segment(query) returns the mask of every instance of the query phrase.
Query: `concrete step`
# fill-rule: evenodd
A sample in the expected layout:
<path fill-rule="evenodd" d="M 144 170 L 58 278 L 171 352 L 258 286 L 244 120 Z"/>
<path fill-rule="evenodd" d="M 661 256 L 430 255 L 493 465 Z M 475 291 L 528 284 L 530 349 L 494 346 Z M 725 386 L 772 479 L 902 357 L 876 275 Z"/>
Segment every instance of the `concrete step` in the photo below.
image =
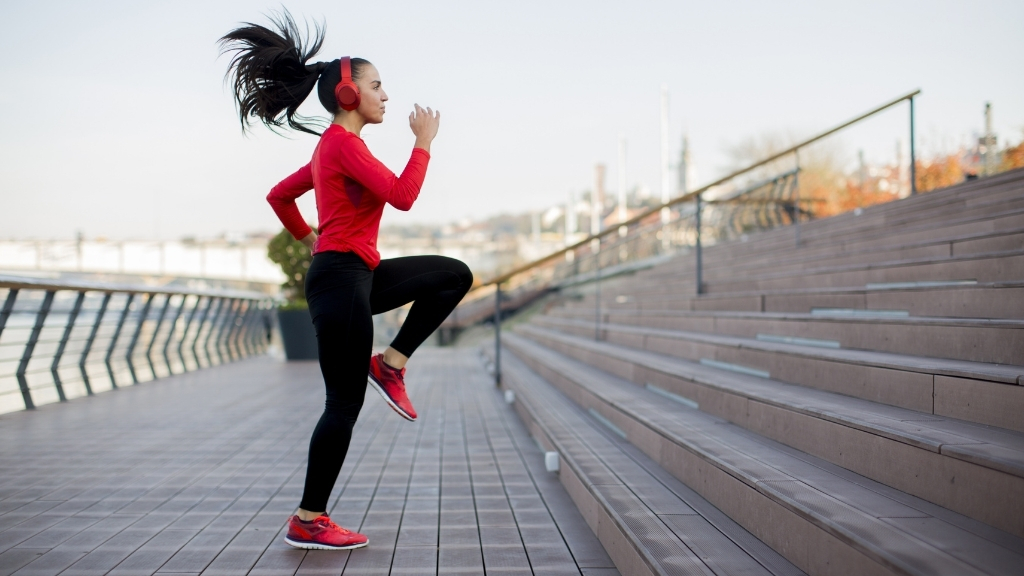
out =
<path fill-rule="evenodd" d="M 658 394 L 511 334 L 504 342 L 530 368 L 584 409 L 594 411 L 658 464 L 801 569 L 813 574 L 1005 574 L 1024 566 L 1024 542 L 1021 538 L 889 487 L 749 431 L 710 414 L 673 402 Z"/>
<path fill-rule="evenodd" d="M 799 288 L 825 288 L 901 282 L 938 282 L 972 280 L 979 282 L 1014 282 L 1024 279 L 1024 251 L 1008 251 L 952 257 L 938 260 L 930 258 L 914 259 L 842 266 L 831 266 L 778 274 L 764 274 L 757 278 L 710 282 L 705 283 L 706 293 L 717 293 L 759 290 L 779 290 Z"/>
<path fill-rule="evenodd" d="M 924 317 L 910 316 L 908 311 L 895 309 L 881 310 L 857 310 L 842 308 L 815 308 L 812 313 L 652 310 L 608 310 L 602 312 L 602 322 L 756 338 L 759 334 L 826 341 L 844 349 L 865 350 L 976 362 L 1015 365 L 1024 365 L 1024 320 Z M 595 317 L 594 309 L 578 308 L 555 308 L 550 311 L 551 316 L 585 320 L 592 323 Z"/>
<path fill-rule="evenodd" d="M 831 261 L 833 265 L 853 264 L 926 257 L 939 258 L 1024 249 L 1024 208 L 1014 213 L 963 224 L 942 225 L 938 223 L 925 223 L 916 231 L 903 228 L 894 230 L 877 231 L 868 238 L 854 242 L 837 241 L 830 244 L 811 246 L 804 242 L 798 247 L 791 241 L 778 245 L 770 245 L 754 241 L 746 252 L 737 255 L 718 250 L 719 245 L 705 247 L 703 264 L 706 278 L 711 279 L 723 271 L 737 275 L 748 276 L 762 270 L 783 267 L 813 268 L 823 261 Z M 695 267 L 695 253 L 692 251 L 642 275 L 657 278 L 693 275 Z"/>
<path fill-rule="evenodd" d="M 813 243 L 820 241 L 832 242 L 866 234 L 884 234 L 923 222 L 933 222 L 962 219 L 965 214 L 983 217 L 987 214 L 997 214 L 1018 202 L 1024 194 L 1024 178 L 1017 174 L 999 184 L 986 184 L 980 187 L 970 183 L 943 191 L 958 192 L 952 196 L 941 193 L 933 193 L 864 208 L 859 214 L 853 211 L 828 218 L 801 223 L 801 238 Z M 777 228 L 772 230 L 752 234 L 749 238 L 759 245 L 779 244 L 786 245 L 792 242 L 792 232 L 784 228 Z M 731 243 L 737 249 L 744 249 L 743 243 Z"/>
<path fill-rule="evenodd" d="M 827 226 L 823 225 L 812 234 L 802 223 L 800 238 L 801 244 L 810 247 L 834 245 L 852 245 L 871 242 L 880 243 L 886 239 L 908 234 L 922 240 L 941 236 L 929 234 L 928 223 L 934 223 L 936 228 L 930 231 L 942 235 L 942 228 L 949 228 L 948 234 L 959 234 L 998 230 L 1017 222 L 1016 217 L 1024 207 L 1023 189 L 1014 191 L 1012 195 L 994 198 L 987 197 L 981 202 L 970 205 L 964 202 L 946 207 L 941 211 L 915 211 L 896 217 L 886 213 L 871 221 L 862 216 L 852 215 L 852 221 L 857 226 L 845 226 L 840 222 Z M 783 247 L 789 244 L 789 239 L 783 236 L 773 241 Z M 991 221 L 991 225 L 984 224 Z"/>
<path fill-rule="evenodd" d="M 925 213 L 915 213 L 912 219 L 895 222 L 879 221 L 877 226 L 870 226 L 857 231 L 843 230 L 842 215 L 800 225 L 800 251 L 795 251 L 795 231 L 790 226 L 750 235 L 746 241 L 736 240 L 705 247 L 708 260 L 730 264 L 759 259 L 766 253 L 782 258 L 791 253 L 814 249 L 820 249 L 837 253 L 956 238 L 963 236 L 1002 232 L 1021 228 L 1024 209 L 1024 188 L 1010 201 L 995 199 L 987 205 L 970 207 L 962 206 L 941 218 Z M 822 229 L 817 240 L 808 229 L 813 225 Z M 680 262 L 664 267 L 667 272 L 677 266 L 688 267 Z"/>
<path fill-rule="evenodd" d="M 600 338 L 609 343 L 697 362 L 709 360 L 745 367 L 769 378 L 929 414 L 939 415 L 1024 432 L 1024 367 L 971 362 L 897 354 L 823 347 L 798 343 L 606 323 L 600 325 Z M 532 319 L 532 324 L 569 334 L 592 338 L 595 334 L 594 322 L 541 316 Z"/>
<path fill-rule="evenodd" d="M 819 220 L 815 226 L 808 226 L 808 234 L 813 235 L 828 235 L 826 228 L 833 228 L 833 232 L 843 232 L 845 228 L 851 231 L 873 227 L 878 228 L 887 228 L 923 219 L 940 219 L 954 213 L 994 206 L 1002 202 L 1018 200 L 1024 189 L 1024 178 L 1019 173 L 999 177 L 1002 179 L 990 179 L 983 183 L 967 183 L 942 190 L 893 202 L 863 208 L 859 214 L 854 210 L 841 215 L 835 226 L 822 225 Z"/>
<path fill-rule="evenodd" d="M 503 387 L 516 393 L 514 407 L 544 450 L 557 452 L 559 459 L 559 479 L 622 574 L 635 575 L 676 575 L 737 574 L 795 576 L 804 573 L 669 474 L 636 448 L 603 430 L 603 425 L 537 376 L 511 354 L 503 356 Z"/>
<path fill-rule="evenodd" d="M 803 245 L 797 250 L 789 239 L 781 243 L 767 241 L 767 233 L 755 236 L 752 243 L 735 242 L 708 247 L 705 253 L 705 277 L 711 291 L 738 291 L 727 283 L 731 280 L 749 282 L 767 275 L 774 277 L 784 274 L 802 274 L 808 271 L 904 262 L 918 263 L 949 258 L 954 262 L 963 256 L 1021 252 L 1024 245 L 1024 206 L 1011 210 L 1006 202 L 989 202 L 989 214 L 967 213 L 960 209 L 954 212 L 955 218 L 947 223 L 917 215 L 918 219 L 885 229 L 867 231 L 865 238 L 858 240 L 837 240 L 838 236 L 830 227 L 825 237 L 834 241 L 829 244 L 815 247 Z M 691 282 L 694 274 L 694 255 L 691 251 L 651 270 L 636 274 L 634 280 L 643 291 L 657 292 L 663 285 L 674 289 L 682 282 Z M 1014 201 L 1024 204 L 1024 193 Z M 731 254 L 735 250 L 745 251 L 738 254 Z"/>
<path fill-rule="evenodd" d="M 682 286 L 664 286 L 661 293 L 640 293 L 632 282 L 602 285 L 602 308 L 652 311 L 659 310 L 781 312 L 808 313 L 815 308 L 842 308 L 854 310 L 906 310 L 912 316 L 1002 319 L 1024 319 L 1024 282 L 979 283 L 969 282 L 888 284 L 854 287 L 813 289 L 798 289 L 698 295 L 682 291 Z M 578 299 L 565 298 L 565 307 L 593 310 L 596 302 L 591 294 Z"/>
<path fill-rule="evenodd" d="M 717 263 L 704 266 L 704 281 L 706 285 L 725 284 L 735 280 L 746 281 L 757 279 L 815 272 L 826 269 L 865 267 L 892 262 L 940 263 L 947 260 L 954 262 L 974 256 L 996 253 L 1011 254 L 1024 252 L 1024 228 L 1004 234 L 964 237 L 963 241 L 973 249 L 960 249 L 960 241 L 906 245 L 882 250 L 872 250 L 849 254 L 821 254 L 795 261 L 791 258 L 780 258 L 775 255 L 763 255 L 760 263 L 730 266 Z M 624 278 L 614 286 L 638 297 L 657 296 L 664 294 L 679 294 L 680 283 L 692 283 L 696 273 L 694 268 L 677 270 L 671 273 L 648 274 L 640 273 Z M 958 279 L 946 278 L 952 282 Z"/>
<path fill-rule="evenodd" d="M 792 250 L 778 254 L 764 255 L 743 263 L 721 263 L 711 259 L 705 269 L 704 278 L 710 282 L 722 279 L 741 278 L 760 275 L 766 272 L 773 273 L 793 272 L 816 268 L 823 265 L 832 266 L 866 264 L 878 262 L 928 258 L 938 260 L 958 256 L 1010 251 L 1024 251 L 1024 227 L 1004 232 L 988 232 L 921 242 L 907 242 L 894 245 L 870 246 L 837 252 L 834 247 Z M 1024 212 L 1020 221 L 1024 224 Z"/>
<path fill-rule="evenodd" d="M 809 453 L 877 481 L 991 525 L 1024 536 L 1024 524 L 1017 526 L 1024 515 L 1024 433 L 1004 430 L 940 416 L 936 416 L 705 365 L 525 325 L 516 331 L 542 346 L 643 386 L 651 385 L 697 405 L 702 410 L 787 445 Z M 981 499 L 976 495 L 992 493 L 993 497 Z"/>

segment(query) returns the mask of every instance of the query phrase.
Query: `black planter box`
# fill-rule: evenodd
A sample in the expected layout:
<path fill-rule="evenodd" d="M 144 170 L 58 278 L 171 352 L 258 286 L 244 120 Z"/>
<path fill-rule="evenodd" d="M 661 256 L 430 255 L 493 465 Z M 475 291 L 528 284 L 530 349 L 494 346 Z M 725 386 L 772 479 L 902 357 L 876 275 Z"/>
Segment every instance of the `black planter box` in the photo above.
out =
<path fill-rule="evenodd" d="M 278 310 L 277 315 L 286 357 L 289 360 L 318 360 L 318 354 L 317 341 L 313 324 L 308 310 Z"/>

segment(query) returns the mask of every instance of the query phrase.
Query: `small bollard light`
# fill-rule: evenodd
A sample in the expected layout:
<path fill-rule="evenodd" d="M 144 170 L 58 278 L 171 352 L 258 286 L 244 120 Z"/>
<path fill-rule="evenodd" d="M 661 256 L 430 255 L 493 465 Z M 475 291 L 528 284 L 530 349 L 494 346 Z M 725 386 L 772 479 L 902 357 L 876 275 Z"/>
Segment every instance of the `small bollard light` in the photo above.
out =
<path fill-rule="evenodd" d="M 507 404 L 513 404 L 515 401 L 515 392 L 512 390 L 506 390 L 504 393 L 504 399 Z"/>
<path fill-rule="evenodd" d="M 559 472 L 559 453 L 554 451 L 545 452 L 545 465 L 548 472 Z"/>

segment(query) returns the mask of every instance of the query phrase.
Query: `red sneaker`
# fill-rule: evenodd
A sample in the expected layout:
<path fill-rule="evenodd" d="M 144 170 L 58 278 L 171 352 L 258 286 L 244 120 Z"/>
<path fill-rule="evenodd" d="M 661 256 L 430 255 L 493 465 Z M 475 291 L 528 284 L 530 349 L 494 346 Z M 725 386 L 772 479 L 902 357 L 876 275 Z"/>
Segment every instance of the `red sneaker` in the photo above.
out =
<path fill-rule="evenodd" d="M 372 357 L 370 362 L 368 383 L 375 388 L 390 406 L 403 417 L 412 422 L 417 418 L 417 414 L 408 397 L 405 388 L 404 379 L 405 369 L 396 370 L 383 362 L 383 354 L 377 354 Z"/>
<path fill-rule="evenodd" d="M 289 519 L 288 531 L 285 539 L 286 543 L 296 548 L 305 549 L 332 550 L 346 550 L 364 547 L 369 543 L 365 535 L 353 532 L 338 526 L 326 515 L 322 515 L 309 522 L 302 522 L 296 514 Z"/>

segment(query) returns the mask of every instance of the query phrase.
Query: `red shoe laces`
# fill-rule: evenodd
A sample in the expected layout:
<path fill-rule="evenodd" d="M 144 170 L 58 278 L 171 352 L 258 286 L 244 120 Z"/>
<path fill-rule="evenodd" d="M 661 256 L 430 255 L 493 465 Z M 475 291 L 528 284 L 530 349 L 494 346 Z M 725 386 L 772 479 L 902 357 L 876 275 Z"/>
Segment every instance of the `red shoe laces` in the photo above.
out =
<path fill-rule="evenodd" d="M 406 368 L 404 367 L 400 369 L 395 368 L 387 364 L 383 359 L 382 356 L 380 363 L 386 368 L 394 373 L 396 373 L 403 382 L 402 383 L 404 386 L 404 376 L 406 372 Z"/>
<path fill-rule="evenodd" d="M 314 520 L 315 523 L 323 527 L 339 531 L 343 534 L 349 534 L 350 531 L 339 526 L 334 523 L 329 517 L 325 516 L 320 516 Z"/>

